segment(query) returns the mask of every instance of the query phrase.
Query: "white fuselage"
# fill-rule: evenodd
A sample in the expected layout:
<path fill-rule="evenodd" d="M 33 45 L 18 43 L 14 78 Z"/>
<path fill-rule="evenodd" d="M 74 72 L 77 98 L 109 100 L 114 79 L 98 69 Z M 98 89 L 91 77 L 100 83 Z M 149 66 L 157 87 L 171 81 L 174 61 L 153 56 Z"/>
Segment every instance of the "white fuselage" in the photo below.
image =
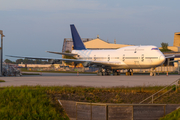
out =
<path fill-rule="evenodd" d="M 155 46 L 128 46 L 130 47 L 125 47 L 114 50 L 74 50 L 71 52 L 80 55 L 76 58 L 78 59 L 87 60 L 101 63 L 99 62 L 105 63 L 113 69 L 134 69 L 153 68 L 159 66 L 164 63 L 165 59 L 165 58 L 161 51 Z"/>

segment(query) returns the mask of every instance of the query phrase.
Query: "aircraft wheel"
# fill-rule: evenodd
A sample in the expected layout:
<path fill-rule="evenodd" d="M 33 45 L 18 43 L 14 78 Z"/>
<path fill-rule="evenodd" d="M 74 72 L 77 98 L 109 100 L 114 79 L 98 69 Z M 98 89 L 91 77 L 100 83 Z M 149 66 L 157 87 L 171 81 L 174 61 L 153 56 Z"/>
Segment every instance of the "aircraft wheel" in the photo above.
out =
<path fill-rule="evenodd" d="M 153 74 L 154 73 L 150 72 L 150 76 L 153 76 Z"/>
<path fill-rule="evenodd" d="M 109 76 L 112 74 L 110 72 L 106 72 L 106 75 Z"/>
<path fill-rule="evenodd" d="M 105 76 L 107 74 L 104 72 L 102 72 L 102 76 Z"/>
<path fill-rule="evenodd" d="M 130 76 L 133 76 L 133 72 L 130 72 Z"/>
<path fill-rule="evenodd" d="M 102 72 L 98 72 L 97 74 L 98 76 L 102 76 Z"/>
<path fill-rule="evenodd" d="M 115 70 L 113 73 L 113 76 L 117 76 L 117 72 Z"/>
<path fill-rule="evenodd" d="M 154 72 L 153 76 L 156 76 L 156 73 Z"/>
<path fill-rule="evenodd" d="M 126 72 L 126 76 L 129 76 L 130 74 L 130 72 Z"/>

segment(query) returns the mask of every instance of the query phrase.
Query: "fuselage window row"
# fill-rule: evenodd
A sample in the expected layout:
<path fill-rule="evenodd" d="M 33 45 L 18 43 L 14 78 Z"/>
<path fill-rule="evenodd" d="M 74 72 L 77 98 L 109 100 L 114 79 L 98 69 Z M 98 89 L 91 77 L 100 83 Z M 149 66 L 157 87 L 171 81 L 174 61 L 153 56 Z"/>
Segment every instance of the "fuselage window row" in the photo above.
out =
<path fill-rule="evenodd" d="M 145 57 L 145 59 L 158 59 L 158 57 Z"/>
<path fill-rule="evenodd" d="M 140 57 L 125 57 L 125 59 L 138 59 Z"/>
<path fill-rule="evenodd" d="M 109 57 L 92 57 L 94 58 L 90 57 L 81 57 L 78 59 L 94 59 L 92 58 L 97 59 L 109 59 Z M 119 59 L 119 57 L 111 57 L 111 59 Z"/>

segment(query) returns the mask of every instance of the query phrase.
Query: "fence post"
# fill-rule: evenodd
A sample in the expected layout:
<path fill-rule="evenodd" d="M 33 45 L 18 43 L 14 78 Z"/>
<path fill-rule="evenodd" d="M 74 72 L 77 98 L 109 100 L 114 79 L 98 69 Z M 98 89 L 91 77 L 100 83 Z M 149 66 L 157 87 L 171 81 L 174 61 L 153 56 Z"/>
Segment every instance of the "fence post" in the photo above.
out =
<path fill-rule="evenodd" d="M 92 120 L 92 102 L 91 104 L 91 120 Z"/>
<path fill-rule="evenodd" d="M 77 120 L 77 102 L 76 104 L 76 120 Z"/>
<path fill-rule="evenodd" d="M 132 104 L 132 120 L 134 120 L 134 106 Z"/>
<path fill-rule="evenodd" d="M 178 82 L 177 80 L 176 87 L 176 93 L 177 91 L 177 86 Z"/>
<path fill-rule="evenodd" d="M 152 105 L 153 103 L 153 94 L 152 96 Z"/>
<path fill-rule="evenodd" d="M 106 103 L 106 120 L 108 120 L 108 105 Z"/>
<path fill-rule="evenodd" d="M 164 105 L 164 116 L 166 116 L 166 105 Z"/>

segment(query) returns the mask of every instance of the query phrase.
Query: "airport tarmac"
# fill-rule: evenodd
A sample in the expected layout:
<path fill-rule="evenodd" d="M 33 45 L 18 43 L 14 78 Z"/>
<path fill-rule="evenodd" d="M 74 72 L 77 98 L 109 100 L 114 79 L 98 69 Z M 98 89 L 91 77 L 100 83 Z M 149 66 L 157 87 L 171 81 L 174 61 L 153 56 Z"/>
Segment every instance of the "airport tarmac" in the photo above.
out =
<path fill-rule="evenodd" d="M 73 73 L 42 73 L 42 76 L 38 75 L 26 75 L 19 77 L 2 77 L 0 78 L 1 80 L 5 80 L 7 82 L 0 82 L 0 87 L 7 86 L 20 86 L 24 85 L 33 86 L 39 85 L 44 86 L 63 86 L 67 85 L 72 86 L 82 86 L 101 87 L 118 87 L 122 86 L 126 87 L 141 86 L 163 86 L 168 85 L 176 80 L 180 78 L 180 75 L 173 75 L 165 76 L 167 75 L 153 76 L 154 77 L 147 75 L 141 75 L 127 76 L 123 75 L 119 76 L 98 76 L 95 74 L 79 74 L 77 77 L 77 74 Z"/>

